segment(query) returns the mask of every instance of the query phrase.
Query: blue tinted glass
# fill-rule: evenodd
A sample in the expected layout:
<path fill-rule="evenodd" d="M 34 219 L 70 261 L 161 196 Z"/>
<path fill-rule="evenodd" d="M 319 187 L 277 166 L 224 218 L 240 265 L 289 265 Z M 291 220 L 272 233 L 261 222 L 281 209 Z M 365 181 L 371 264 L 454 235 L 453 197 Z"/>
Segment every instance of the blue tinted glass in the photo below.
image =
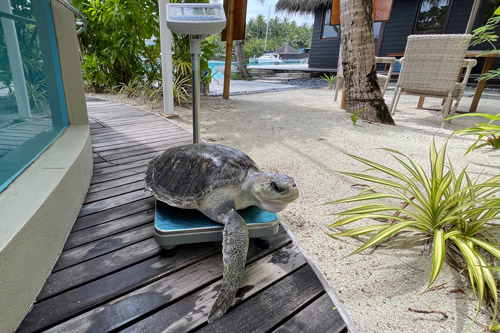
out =
<path fill-rule="evenodd" d="M 327 9 L 327 10 L 324 17 L 324 23 L 321 38 L 337 38 L 339 37 L 340 29 L 340 25 L 335 25 L 333 26 L 329 25 L 331 13 L 331 9 Z"/>
<path fill-rule="evenodd" d="M 49 0 L 0 0 L 0 169 L 0 190 L 2 190 L 48 146 L 64 129 L 68 123 L 61 78 L 54 28 Z"/>

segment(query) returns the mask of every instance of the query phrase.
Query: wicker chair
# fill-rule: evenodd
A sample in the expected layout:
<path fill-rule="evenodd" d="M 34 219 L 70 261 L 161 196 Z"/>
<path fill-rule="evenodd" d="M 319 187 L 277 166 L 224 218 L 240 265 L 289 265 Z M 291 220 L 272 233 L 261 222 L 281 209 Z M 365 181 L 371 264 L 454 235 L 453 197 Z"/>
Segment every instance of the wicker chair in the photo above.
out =
<path fill-rule="evenodd" d="M 382 97 L 384 95 L 390 82 L 391 74 L 392 76 L 393 67 L 396 61 L 396 57 L 375 57 L 376 63 L 389 64 L 389 68 L 386 74 L 381 74 L 377 73 L 377 80 L 379 84 L 382 93 Z M 337 77 L 335 89 L 335 94 L 334 101 L 337 101 L 338 92 L 344 84 L 343 68 L 342 61 L 342 55 L 339 51 L 339 57 L 337 69 Z"/>
<path fill-rule="evenodd" d="M 455 113 L 466 86 L 471 70 L 478 62 L 474 59 L 464 59 L 471 36 L 464 34 L 457 35 L 451 34 L 444 35 L 412 35 L 408 37 L 404 58 L 400 60 L 402 65 L 391 107 L 391 113 L 394 115 L 401 94 L 404 93 L 421 96 L 441 98 L 446 99 L 442 110 L 444 119 Z M 467 68 L 462 81 L 457 83 L 462 67 Z M 451 110 L 451 105 L 453 100 L 457 101 Z"/>

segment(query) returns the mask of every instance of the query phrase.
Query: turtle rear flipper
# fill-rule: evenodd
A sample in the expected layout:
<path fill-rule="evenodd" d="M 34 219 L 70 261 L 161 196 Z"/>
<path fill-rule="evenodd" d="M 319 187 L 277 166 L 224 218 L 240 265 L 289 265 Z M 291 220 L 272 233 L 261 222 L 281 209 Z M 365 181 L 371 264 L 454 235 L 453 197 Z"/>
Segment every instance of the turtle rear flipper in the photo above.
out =
<path fill-rule="evenodd" d="M 246 223 L 236 210 L 232 209 L 225 222 L 223 233 L 223 275 L 222 286 L 212 307 L 209 314 L 208 321 L 210 323 L 221 317 L 226 312 L 233 302 L 242 280 L 245 266 L 249 243 L 248 231 Z"/>

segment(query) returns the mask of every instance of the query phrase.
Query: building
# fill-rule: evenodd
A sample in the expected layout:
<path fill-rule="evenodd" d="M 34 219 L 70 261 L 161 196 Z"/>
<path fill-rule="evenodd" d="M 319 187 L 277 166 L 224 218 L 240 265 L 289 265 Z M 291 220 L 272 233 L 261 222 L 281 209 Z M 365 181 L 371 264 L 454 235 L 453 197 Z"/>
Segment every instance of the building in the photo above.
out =
<path fill-rule="evenodd" d="M 412 34 L 420 34 L 424 33 L 441 34 L 465 33 L 474 1 L 468 0 L 393 0 L 390 20 L 386 22 L 375 22 L 374 27 L 376 55 L 383 56 L 400 55 L 404 53 L 407 37 Z M 336 69 L 340 45 L 341 26 L 329 26 L 332 0 L 312 0 L 308 1 L 290 0 L 279 0 L 276 6 L 277 10 L 293 13 L 314 13 L 314 19 L 312 43 L 309 59 L 309 67 L 321 69 Z M 486 21 L 500 5 L 500 0 L 481 0 L 474 27 L 482 26 Z M 500 66 L 498 59 L 492 67 L 495 68 Z M 477 65 L 474 71 L 479 71 L 482 65 Z"/>

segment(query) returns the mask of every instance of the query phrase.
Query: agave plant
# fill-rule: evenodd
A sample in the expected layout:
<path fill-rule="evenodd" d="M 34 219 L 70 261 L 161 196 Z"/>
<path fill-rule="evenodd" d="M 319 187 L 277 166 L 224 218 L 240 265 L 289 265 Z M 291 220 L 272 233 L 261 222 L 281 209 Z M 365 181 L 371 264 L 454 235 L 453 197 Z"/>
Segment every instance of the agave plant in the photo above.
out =
<path fill-rule="evenodd" d="M 476 141 L 470 146 L 466 152 L 466 154 L 473 150 L 488 146 L 494 149 L 500 149 L 500 114 L 494 115 L 483 113 L 471 113 L 469 114 L 464 114 L 458 115 L 448 118 L 450 120 L 455 118 L 468 117 L 473 117 L 480 116 L 490 121 L 488 123 L 480 122 L 476 123 L 476 127 L 471 127 L 459 130 L 455 133 L 466 136 L 467 135 L 472 135 L 477 136 Z M 496 121 L 498 123 L 493 123 Z"/>
<path fill-rule="evenodd" d="M 377 184 L 364 190 L 358 195 L 330 202 L 330 204 L 365 203 L 353 208 L 334 214 L 337 219 L 329 226 L 333 237 L 357 237 L 364 234 L 370 236 L 353 254 L 358 253 L 387 240 L 402 235 L 401 231 L 410 231 L 425 235 L 433 240 L 433 265 L 428 287 L 434 283 L 440 272 L 445 258 L 463 264 L 468 272 L 469 278 L 474 291 L 477 295 L 479 306 L 474 319 L 477 317 L 485 296 L 489 292 L 494 303 L 494 316 L 490 327 L 494 328 L 498 302 L 497 283 L 490 258 L 500 258 L 500 250 L 497 245 L 499 241 L 496 237 L 491 236 L 494 229 L 500 230 L 498 225 L 491 222 L 499 218 L 500 208 L 500 198 L 496 195 L 500 190 L 500 176 L 493 177 L 483 182 L 471 180 L 465 168 L 458 174 L 453 168 L 450 161 L 446 167 L 446 143 L 438 152 L 433 141 L 430 150 L 430 170 L 429 174 L 413 159 L 395 150 L 385 149 L 407 172 L 399 172 L 390 167 L 353 155 L 348 155 L 385 176 L 379 177 L 364 173 L 341 172 L 342 174 Z M 367 225 L 337 232 L 339 228 L 357 221 L 383 218 L 390 223 Z M 395 200 L 402 205 L 390 204 Z"/>

